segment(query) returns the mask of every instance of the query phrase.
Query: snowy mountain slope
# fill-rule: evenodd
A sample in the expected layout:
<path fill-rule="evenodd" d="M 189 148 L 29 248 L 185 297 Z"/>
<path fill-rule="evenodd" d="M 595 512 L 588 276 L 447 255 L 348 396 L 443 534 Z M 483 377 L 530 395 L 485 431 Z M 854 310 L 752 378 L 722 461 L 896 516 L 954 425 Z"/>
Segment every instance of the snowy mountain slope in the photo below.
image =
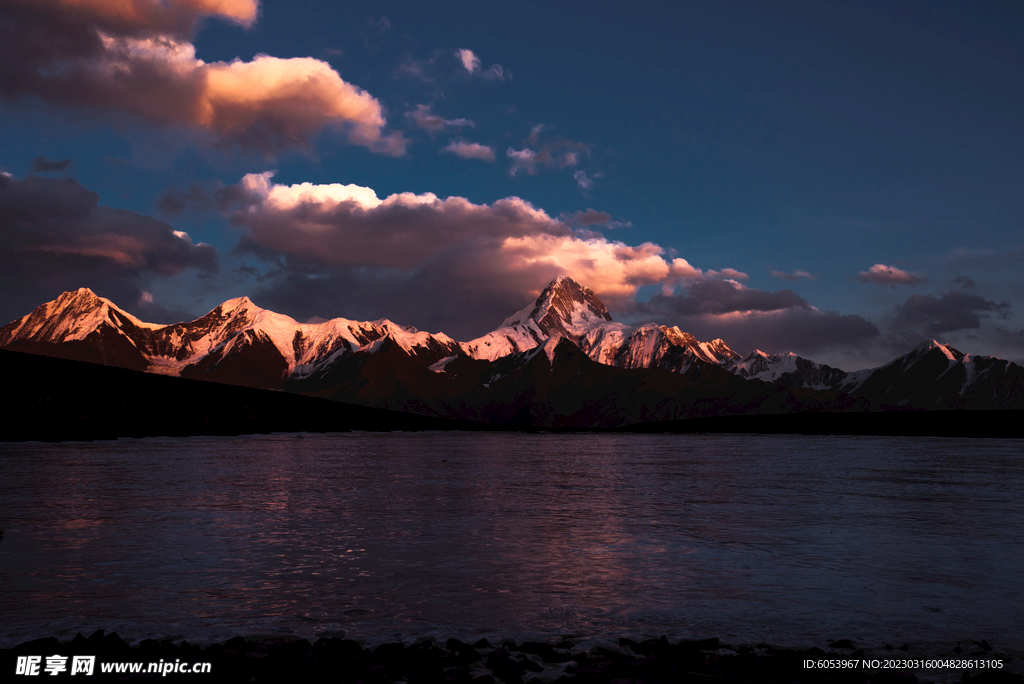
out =
<path fill-rule="evenodd" d="M 835 387 L 841 391 L 870 398 L 890 405 L 926 409 L 1024 409 L 1024 368 L 1006 360 L 995 357 L 967 354 L 935 340 L 926 340 L 910 352 L 881 367 L 851 373 Z"/>
<path fill-rule="evenodd" d="M 512 353 L 527 351 L 543 344 L 545 340 L 553 336 L 565 337 L 578 344 L 584 336 L 599 330 L 616 330 L 626 327 L 612 321 L 611 315 L 601 300 L 588 288 L 582 286 L 566 276 L 559 276 L 548 285 L 533 303 L 503 321 L 498 329 L 462 345 L 466 354 L 477 359 L 494 360 Z"/>
<path fill-rule="evenodd" d="M 651 324 L 635 328 L 613 321 L 606 307 L 591 290 L 564 276 L 559 276 L 547 286 L 536 301 L 505 320 L 497 330 L 462 345 L 465 353 L 473 358 L 491 360 L 536 348 L 552 337 L 563 337 L 572 341 L 595 362 L 626 368 L 657 368 L 682 372 L 696 363 L 708 363 L 720 366 L 740 356 L 720 340 L 704 343 L 677 328 Z"/>
<path fill-rule="evenodd" d="M 731 359 L 722 366 L 737 375 L 749 379 L 757 379 L 778 384 L 816 389 L 834 389 L 849 377 L 845 371 L 811 361 L 790 352 L 769 355 L 759 350 L 755 350 L 742 359 Z"/>
<path fill-rule="evenodd" d="M 449 354 L 461 351 L 459 344 L 444 334 L 433 335 L 383 319 L 368 323 L 339 318 L 315 324 L 301 324 L 290 317 L 260 308 L 245 296 L 227 301 L 195 321 L 163 326 L 141 322 L 109 301 L 84 288 L 37 307 L 32 313 L 0 329 L 0 347 L 70 358 L 147 371 L 260 386 L 276 386 L 288 376 L 308 376 L 335 362 L 340 355 L 359 352 L 372 353 L 379 347 L 372 346 L 385 338 L 393 340 L 406 354 L 434 356 L 441 350 Z"/>
<path fill-rule="evenodd" d="M 85 288 L 63 295 L 0 329 L 0 347 L 151 372 L 251 386 L 289 390 L 340 399 L 347 394 L 372 405 L 449 417 L 487 419 L 480 406 L 490 406 L 490 415 L 499 415 L 495 397 L 509 398 L 510 387 L 529 393 L 528 385 L 548 386 L 547 375 L 562 377 L 556 362 L 567 345 L 597 364 L 586 372 L 596 377 L 605 373 L 598 368 L 667 371 L 690 379 L 722 376 L 693 373 L 708 368 L 746 380 L 759 380 L 793 388 L 853 394 L 881 405 L 925 409 L 989 409 L 1024 408 L 1024 368 L 1000 359 L 967 354 L 933 340 L 881 367 L 849 373 L 804 359 L 792 353 L 768 354 L 757 350 L 742 358 L 720 339 L 704 343 L 678 328 L 651 324 L 632 327 L 613 321 L 606 307 L 592 291 L 564 276 L 550 282 L 534 303 L 505 320 L 498 330 L 464 344 L 442 334 L 431 334 L 384 319 L 364 323 L 341 318 L 307 324 L 259 307 L 246 297 L 228 300 L 197 320 L 164 326 L 145 323 Z M 533 369 L 516 385 L 504 380 L 526 367 Z"/>

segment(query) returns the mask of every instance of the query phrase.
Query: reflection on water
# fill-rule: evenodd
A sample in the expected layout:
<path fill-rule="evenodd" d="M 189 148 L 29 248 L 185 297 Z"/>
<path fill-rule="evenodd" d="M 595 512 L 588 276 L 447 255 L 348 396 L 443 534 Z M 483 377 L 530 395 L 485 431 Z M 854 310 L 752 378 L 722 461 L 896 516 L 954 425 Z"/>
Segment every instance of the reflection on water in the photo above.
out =
<path fill-rule="evenodd" d="M 1024 632 L 1024 445 L 1021 441 L 773 436 L 510 435 L 433 433 L 308 435 L 136 440 L 103 443 L 0 445 L 0 629 L 0 647 L 67 631 L 115 630 L 129 638 L 180 636 L 199 642 L 256 634 L 314 635 L 335 630 L 373 642 L 431 636 L 718 636 L 734 641 L 806 645 L 841 637 L 868 643 L 996 638 L 1007 644 Z"/>

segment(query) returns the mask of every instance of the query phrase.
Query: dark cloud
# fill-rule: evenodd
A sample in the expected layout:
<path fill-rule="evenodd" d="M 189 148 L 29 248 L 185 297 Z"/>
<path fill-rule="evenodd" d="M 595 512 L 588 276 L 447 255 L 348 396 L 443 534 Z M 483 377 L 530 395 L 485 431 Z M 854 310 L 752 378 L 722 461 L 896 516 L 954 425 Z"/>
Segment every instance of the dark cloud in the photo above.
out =
<path fill-rule="evenodd" d="M 70 158 L 59 161 L 54 161 L 42 156 L 34 158 L 29 173 L 46 173 L 61 172 L 65 171 L 73 166 L 73 162 Z"/>
<path fill-rule="evenodd" d="M 428 70 L 432 69 L 435 60 L 433 58 L 419 61 L 409 58 L 392 71 L 392 77 L 397 79 L 404 78 L 410 78 L 427 82 L 432 82 L 436 79 L 428 74 Z"/>
<path fill-rule="evenodd" d="M 778 279 L 790 282 L 796 282 L 801 278 L 805 278 L 811 280 L 816 280 L 819 276 L 811 274 L 807 271 L 798 269 L 791 273 L 775 270 L 771 270 L 769 274 Z"/>
<path fill-rule="evenodd" d="M 161 214 L 170 217 L 177 217 L 186 210 L 199 212 L 212 210 L 218 207 L 215 198 L 218 187 L 209 188 L 194 182 L 187 187 L 171 187 L 164 190 L 156 201 L 156 207 Z"/>
<path fill-rule="evenodd" d="M 561 217 L 570 225 L 585 226 L 607 224 L 611 222 L 612 218 L 608 213 L 589 208 L 585 211 L 577 211 L 571 214 L 566 214 Z"/>
<path fill-rule="evenodd" d="M 411 127 L 423 129 L 431 133 L 436 133 L 449 128 L 474 127 L 475 125 L 472 120 L 461 118 L 451 119 L 447 119 L 435 114 L 431 110 L 433 105 L 425 105 L 419 104 L 411 111 L 406 113 L 406 117 Z"/>
<path fill-rule="evenodd" d="M 0 292 L 6 296 L 30 298 L 50 297 L 66 290 L 89 287 L 119 302 L 138 301 L 146 279 L 177 274 L 190 268 L 208 271 L 217 270 L 218 258 L 215 248 L 201 243 L 197 245 L 185 233 L 177 232 L 166 222 L 131 211 L 99 205 L 99 196 L 74 180 L 30 175 L 23 179 L 8 177 L 0 189 Z"/>
<path fill-rule="evenodd" d="M 858 315 L 845 315 L 832 311 L 821 312 L 789 289 L 771 292 L 746 287 L 733 281 L 704 279 L 688 283 L 683 296 L 659 293 L 646 302 L 639 303 L 624 316 L 631 323 L 655 322 L 666 325 L 675 325 L 703 340 L 722 338 L 734 349 L 744 354 L 756 348 L 769 352 L 793 351 L 808 354 L 829 347 L 862 343 L 877 337 L 880 333 L 874 324 Z"/>
<path fill-rule="evenodd" d="M 382 16 L 376 20 L 372 18 L 367 18 L 367 24 L 376 28 L 379 36 L 391 29 L 392 25 L 387 16 Z"/>
<path fill-rule="evenodd" d="M 919 337 L 928 337 L 952 331 L 981 328 L 981 318 L 1008 318 L 1010 311 L 1009 303 L 987 300 L 980 296 L 956 291 L 951 291 L 937 297 L 933 295 L 913 295 L 902 304 L 896 306 L 893 317 L 894 329 L 901 331 L 910 331 Z"/>
<path fill-rule="evenodd" d="M 510 146 L 505 153 L 512 162 L 509 173 L 514 176 L 521 170 L 531 175 L 538 173 L 541 168 L 559 169 L 577 165 L 583 155 L 589 155 L 589 147 L 585 144 L 566 139 L 558 139 L 541 144 L 541 133 L 549 128 L 543 124 L 532 127 L 526 146 L 519 151 Z M 592 186 L 592 179 L 586 178 L 585 174 L 581 177 L 576 177 L 579 184 L 582 177 L 587 183 L 580 186 L 586 189 Z"/>
<path fill-rule="evenodd" d="M 548 264 L 532 264 L 511 272 L 500 255 L 466 248 L 453 250 L 429 259 L 411 271 L 374 267 L 325 267 L 288 256 L 279 266 L 257 276 L 258 269 L 251 269 L 254 287 L 252 298 L 263 306 L 288 314 L 299 321 L 316 316 L 327 318 L 342 317 L 359 320 L 373 320 L 384 318 L 432 332 L 443 332 L 459 340 L 473 339 L 497 327 L 501 321 L 524 306 L 549 282 L 558 275 L 558 267 Z"/>
<path fill-rule="evenodd" d="M 772 292 L 752 288 L 727 280 L 710 279 L 687 283 L 686 288 L 687 294 L 683 296 L 657 294 L 648 301 L 647 305 L 652 310 L 671 316 L 689 316 L 701 314 L 722 314 L 753 311 L 766 312 L 794 308 L 811 309 L 810 304 L 804 299 L 788 289 Z"/>
<path fill-rule="evenodd" d="M 953 282 L 961 286 L 963 289 L 967 290 L 976 289 L 976 282 L 968 276 L 958 275 L 954 278 Z"/>

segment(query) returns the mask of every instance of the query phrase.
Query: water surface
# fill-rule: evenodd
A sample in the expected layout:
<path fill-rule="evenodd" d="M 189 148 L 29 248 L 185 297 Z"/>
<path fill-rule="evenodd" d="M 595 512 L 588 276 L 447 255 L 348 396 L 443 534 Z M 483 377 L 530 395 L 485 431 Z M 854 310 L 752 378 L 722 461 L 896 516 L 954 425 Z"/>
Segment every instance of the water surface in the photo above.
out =
<path fill-rule="evenodd" d="M 339 632 L 373 643 L 424 637 L 615 638 L 621 636 L 720 637 L 729 642 L 808 646 L 843 637 L 865 644 L 946 642 L 982 638 L 1013 647 L 1024 647 L 1024 441 L 785 436 L 562 435 L 423 433 L 303 435 L 128 440 L 90 443 L 0 444 L 0 647 L 34 638 L 106 629 L 131 639 L 176 637 L 202 643 L 241 635 L 278 634 L 308 637 Z"/>

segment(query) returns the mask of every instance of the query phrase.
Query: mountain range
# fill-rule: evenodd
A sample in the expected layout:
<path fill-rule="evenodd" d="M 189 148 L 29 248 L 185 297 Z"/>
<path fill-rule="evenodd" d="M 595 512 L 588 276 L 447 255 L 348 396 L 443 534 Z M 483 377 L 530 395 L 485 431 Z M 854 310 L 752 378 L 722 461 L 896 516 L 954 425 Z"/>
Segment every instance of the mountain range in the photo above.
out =
<path fill-rule="evenodd" d="M 931 339 L 884 366 L 850 373 L 788 353 L 768 354 L 757 350 L 743 357 L 719 339 L 704 343 L 679 328 L 652 324 L 630 327 L 616 321 L 593 291 L 562 275 L 551 282 L 529 306 L 504 320 L 497 329 L 477 339 L 461 342 L 382 319 L 365 323 L 341 318 L 307 324 L 259 307 L 246 297 L 229 300 L 194 321 L 167 325 L 147 324 L 85 288 L 63 294 L 0 329 L 0 348 L 186 378 L 285 391 L 416 414 L 485 423 L 561 427 L 612 427 L 635 423 L 717 416 L 825 411 L 936 410 L 1024 410 L 1024 368 L 1002 359 L 966 354 Z"/>

